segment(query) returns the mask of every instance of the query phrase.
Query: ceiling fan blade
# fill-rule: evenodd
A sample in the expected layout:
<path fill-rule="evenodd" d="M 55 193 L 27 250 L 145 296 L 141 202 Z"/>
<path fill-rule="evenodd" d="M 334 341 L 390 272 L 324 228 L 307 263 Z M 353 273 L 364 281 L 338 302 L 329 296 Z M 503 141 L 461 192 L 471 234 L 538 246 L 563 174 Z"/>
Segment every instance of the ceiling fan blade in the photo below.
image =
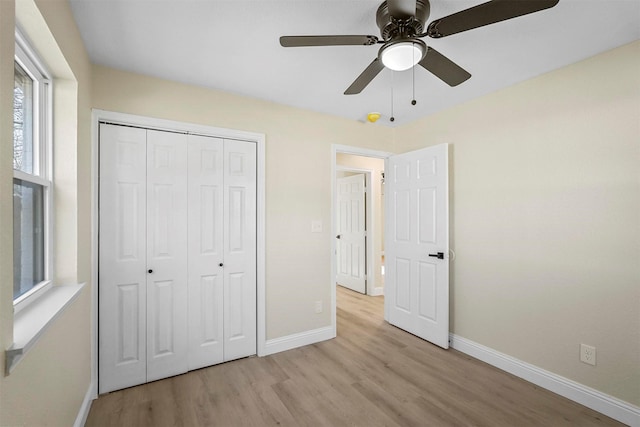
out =
<path fill-rule="evenodd" d="M 397 19 L 401 19 L 402 20 L 407 19 L 415 15 L 416 11 L 416 0 L 387 0 L 387 6 L 389 11 L 389 15 Z"/>
<path fill-rule="evenodd" d="M 436 20 L 431 23 L 428 28 L 427 33 L 430 37 L 437 38 L 443 37 L 521 16 L 551 8 L 557 4 L 560 0 L 493 0 Z"/>
<path fill-rule="evenodd" d="M 280 46 L 287 47 L 320 46 L 356 45 L 372 45 L 377 43 L 379 39 L 375 36 L 369 35 L 320 35 L 316 36 L 284 36 L 280 37 Z"/>
<path fill-rule="evenodd" d="M 385 67 L 379 59 L 380 58 L 375 58 L 369 65 L 356 79 L 351 85 L 343 94 L 348 95 L 359 94 L 380 72 Z"/>
<path fill-rule="evenodd" d="M 431 47 L 428 48 L 426 56 L 418 63 L 424 68 L 446 83 L 450 86 L 457 86 L 471 77 L 471 74 Z"/>

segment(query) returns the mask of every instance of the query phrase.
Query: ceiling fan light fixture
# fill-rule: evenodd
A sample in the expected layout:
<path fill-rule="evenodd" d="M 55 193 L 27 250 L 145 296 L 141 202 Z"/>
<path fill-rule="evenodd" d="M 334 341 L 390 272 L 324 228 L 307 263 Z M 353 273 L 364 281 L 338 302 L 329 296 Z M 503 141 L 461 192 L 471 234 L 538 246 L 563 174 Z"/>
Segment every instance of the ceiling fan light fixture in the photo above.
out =
<path fill-rule="evenodd" d="M 424 56 L 426 45 L 420 40 L 404 40 L 384 45 L 380 52 L 380 58 L 385 67 L 395 71 L 403 71 L 411 68 L 421 61 Z"/>

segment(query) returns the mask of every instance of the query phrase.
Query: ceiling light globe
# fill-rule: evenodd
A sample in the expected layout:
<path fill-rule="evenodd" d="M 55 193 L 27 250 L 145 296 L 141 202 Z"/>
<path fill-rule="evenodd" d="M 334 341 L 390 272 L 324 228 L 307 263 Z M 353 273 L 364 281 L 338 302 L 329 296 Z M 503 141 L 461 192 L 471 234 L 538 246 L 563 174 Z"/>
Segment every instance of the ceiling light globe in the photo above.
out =
<path fill-rule="evenodd" d="M 413 67 L 415 65 L 422 59 L 424 51 L 424 45 L 410 41 L 405 41 L 391 44 L 383 48 L 380 55 L 381 60 L 385 67 L 395 71 L 403 71 Z"/>

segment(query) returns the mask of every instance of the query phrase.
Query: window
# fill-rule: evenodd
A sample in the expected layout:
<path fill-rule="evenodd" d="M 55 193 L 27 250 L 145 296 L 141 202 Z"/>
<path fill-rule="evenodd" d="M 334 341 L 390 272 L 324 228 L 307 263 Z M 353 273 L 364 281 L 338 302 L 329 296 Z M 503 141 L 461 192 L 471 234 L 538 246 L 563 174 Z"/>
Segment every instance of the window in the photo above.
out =
<path fill-rule="evenodd" d="M 51 119 L 51 87 L 48 75 L 38 58 L 18 31 L 16 37 L 16 50 L 14 70 L 13 117 L 13 166 L 14 170 L 13 189 L 13 236 L 14 272 L 13 298 L 16 311 L 50 284 L 50 260 L 51 226 L 49 222 L 52 196 L 50 127 Z"/>

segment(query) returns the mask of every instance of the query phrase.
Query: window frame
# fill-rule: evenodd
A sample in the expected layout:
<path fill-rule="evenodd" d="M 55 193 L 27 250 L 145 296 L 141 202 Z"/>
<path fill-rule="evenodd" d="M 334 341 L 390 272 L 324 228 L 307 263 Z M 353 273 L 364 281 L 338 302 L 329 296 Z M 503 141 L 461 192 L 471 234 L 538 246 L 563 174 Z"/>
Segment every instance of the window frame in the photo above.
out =
<path fill-rule="evenodd" d="M 33 79 L 33 170 L 31 174 L 13 168 L 13 178 L 35 184 L 43 188 L 44 264 L 44 280 L 37 284 L 31 289 L 13 300 L 14 314 L 16 314 L 41 297 L 52 286 L 53 280 L 53 143 L 52 139 L 53 131 L 52 121 L 53 117 L 53 92 L 51 75 L 34 49 L 18 28 L 16 28 L 15 37 L 15 50 L 14 61 Z"/>

